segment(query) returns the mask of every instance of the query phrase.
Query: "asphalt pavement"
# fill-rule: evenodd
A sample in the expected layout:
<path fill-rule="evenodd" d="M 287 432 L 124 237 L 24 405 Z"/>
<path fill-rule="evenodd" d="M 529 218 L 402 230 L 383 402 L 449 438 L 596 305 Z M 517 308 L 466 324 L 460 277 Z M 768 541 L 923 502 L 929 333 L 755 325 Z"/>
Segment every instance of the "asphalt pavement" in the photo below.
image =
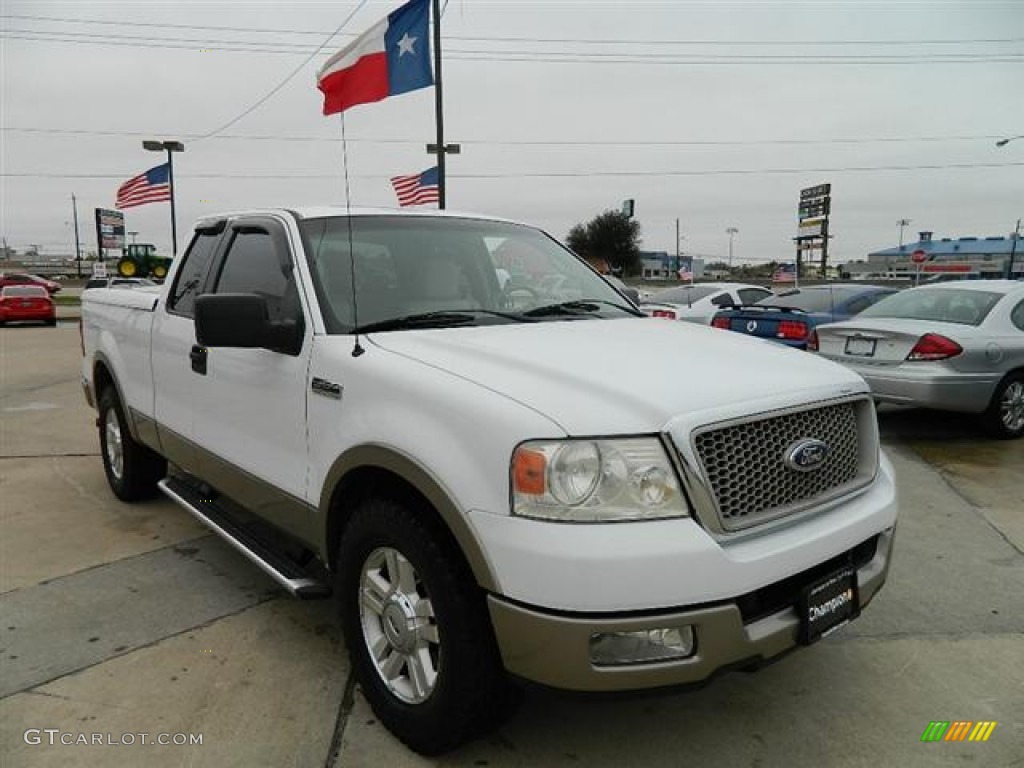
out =
<path fill-rule="evenodd" d="M 1024 441 L 992 442 L 980 435 L 969 418 L 886 409 L 879 414 L 884 440 L 896 467 L 902 506 L 890 581 L 862 617 L 840 632 L 755 673 L 727 673 L 701 689 L 622 698 L 568 696 L 529 689 L 515 715 L 498 731 L 443 758 L 425 759 L 411 753 L 378 724 L 352 679 L 331 601 L 295 602 L 234 551 L 165 499 L 127 506 L 107 490 L 98 451 L 94 415 L 80 395 L 78 329 L 60 327 L 0 329 L 0 765 L 7 766 L 480 766 L 871 766 L 1024 766 Z M 926 726 L 933 721 L 996 721 L 988 742 L 921 742 Z"/>

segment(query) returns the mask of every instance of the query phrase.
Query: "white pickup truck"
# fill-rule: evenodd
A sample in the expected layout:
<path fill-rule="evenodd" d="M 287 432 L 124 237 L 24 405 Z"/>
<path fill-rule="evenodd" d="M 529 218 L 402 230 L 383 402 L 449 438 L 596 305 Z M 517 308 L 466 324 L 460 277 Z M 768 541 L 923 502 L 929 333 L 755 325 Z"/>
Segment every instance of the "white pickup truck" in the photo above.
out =
<path fill-rule="evenodd" d="M 859 376 L 815 356 L 711 328 L 645 318 L 619 292 L 551 237 L 526 225 L 478 216 L 318 208 L 233 213 L 202 220 L 162 289 L 88 290 L 83 297 L 83 387 L 96 408 L 104 468 L 114 494 L 129 501 L 163 490 L 299 597 L 336 595 L 356 677 L 380 720 L 413 749 L 428 754 L 450 749 L 493 725 L 507 708 L 510 679 L 577 691 L 635 690 L 695 683 L 726 667 L 750 667 L 826 635 L 857 616 L 886 579 L 898 509 L 891 466 L 880 450 L 873 401 Z"/>

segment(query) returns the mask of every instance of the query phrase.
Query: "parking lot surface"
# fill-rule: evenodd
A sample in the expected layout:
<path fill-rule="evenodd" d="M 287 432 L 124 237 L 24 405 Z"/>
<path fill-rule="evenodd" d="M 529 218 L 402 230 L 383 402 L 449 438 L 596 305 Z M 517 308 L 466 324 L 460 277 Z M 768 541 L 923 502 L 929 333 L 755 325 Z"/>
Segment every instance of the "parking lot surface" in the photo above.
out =
<path fill-rule="evenodd" d="M 352 680 L 331 601 L 298 602 L 168 500 L 126 506 L 108 492 L 98 452 L 94 416 L 80 395 L 78 330 L 71 325 L 56 328 L 8 328 L 0 333 L 0 766 L 553 766 L 562 765 L 847 766 L 1024 765 L 1024 442 L 989 442 L 966 417 L 882 408 L 880 420 L 885 444 L 895 464 L 902 499 L 895 558 L 888 584 L 860 619 L 838 633 L 753 674 L 729 672 L 700 689 L 626 698 L 585 698 L 527 689 L 517 713 L 500 730 L 448 756 L 427 760 L 408 751 L 378 724 Z M 931 721 L 996 721 L 988 742 L 921 742 Z M 151 744 L 159 735 L 188 742 L 200 734 L 203 743 Z"/>

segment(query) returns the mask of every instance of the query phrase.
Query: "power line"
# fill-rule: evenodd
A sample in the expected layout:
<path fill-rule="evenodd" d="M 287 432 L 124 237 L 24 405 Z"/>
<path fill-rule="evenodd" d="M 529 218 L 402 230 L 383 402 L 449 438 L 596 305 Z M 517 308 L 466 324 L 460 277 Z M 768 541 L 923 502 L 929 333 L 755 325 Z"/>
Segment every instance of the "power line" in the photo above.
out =
<path fill-rule="evenodd" d="M 928 170 L 950 170 L 1024 167 L 1024 162 L 1002 163 L 968 163 L 798 168 L 724 169 L 672 171 L 616 171 L 568 172 L 488 173 L 462 173 L 452 174 L 452 178 L 489 180 L 496 179 L 641 177 L 674 177 L 740 175 L 762 175 L 861 172 L 890 172 Z M 302 174 L 251 173 L 247 174 L 219 173 L 192 173 L 180 175 L 185 179 L 313 180 L 318 179 L 337 179 L 339 175 L 318 173 Z M 123 179 L 123 174 L 14 172 L 0 172 L 0 177 L 15 178 L 92 179 Z M 381 174 L 364 174 L 351 177 L 366 179 L 383 179 L 389 177 Z"/>
<path fill-rule="evenodd" d="M 884 65 L 1007 63 L 1024 63 L 1024 52 L 934 53 L 908 54 L 787 54 L 781 55 L 759 54 L 703 54 L 583 52 L 485 51 L 453 49 L 445 57 L 450 60 L 531 63 L 709 65 L 783 65 L 816 63 L 824 65 Z M 214 44 L 207 41 L 183 42 L 164 42 L 143 38 L 114 40 L 107 34 L 86 39 L 70 36 L 74 33 L 31 33 L 14 30 L 0 32 L 0 39 L 47 43 L 194 51 L 200 45 L 213 45 L 209 50 L 218 52 L 302 55 L 306 46 L 271 47 L 235 41 Z M 289 81 L 311 61 L 326 45 L 327 41 L 310 54 L 284 82 Z"/>
<path fill-rule="evenodd" d="M 732 47 L 741 46 L 822 46 L 845 45 L 899 46 L 920 45 L 1004 44 L 1022 42 L 1024 38 L 918 39 L 882 40 L 731 40 L 670 39 L 580 38 L 549 38 L 514 36 L 473 36 L 445 35 L 446 40 L 500 42 L 522 42 L 564 44 L 569 43 L 607 45 L 637 45 L 646 47 L 652 45 L 720 45 Z M 80 18 L 68 18 L 23 14 L 0 14 L 0 18 L 29 21 L 43 21 L 67 24 L 88 24 L 127 27 L 269 34 L 277 36 L 283 34 L 321 36 L 327 32 L 319 30 L 267 28 L 227 26 Z"/>
<path fill-rule="evenodd" d="M 981 135 L 860 137 L 812 139 L 794 138 L 738 140 L 563 140 L 461 139 L 460 144 L 478 146 L 505 146 L 600 147 L 613 146 L 636 147 L 656 147 L 687 146 L 700 147 L 729 146 L 869 144 L 878 143 L 932 143 L 970 141 L 992 141 L 1000 138 L 1003 134 Z M 1 127 L 0 131 L 29 134 L 116 137 L 139 137 L 152 135 L 154 131 L 125 131 L 28 127 Z M 327 137 L 273 134 L 221 134 L 211 138 L 222 140 L 336 143 L 341 140 L 338 136 Z M 366 144 L 397 145 L 418 145 L 423 143 L 423 139 L 377 138 L 355 138 L 349 137 L 348 141 Z M 176 133 L 183 141 L 199 138 L 201 134 Z"/>
<path fill-rule="evenodd" d="M 954 58 L 1000 55 L 1016 55 L 1017 52 L 1004 52 L 988 51 L 961 53 L 936 52 L 896 54 L 760 54 L 674 53 L 649 51 L 651 45 L 644 45 L 642 52 L 605 51 L 593 52 L 513 50 L 502 50 L 449 47 L 445 49 L 450 53 L 489 55 L 528 55 L 579 56 L 600 58 L 628 56 L 632 58 L 671 58 L 690 59 L 694 58 L 765 59 L 802 59 L 806 57 L 829 59 L 860 58 L 916 58 L 922 56 L 936 56 Z M 106 44 L 115 41 L 133 41 L 147 46 L 192 47 L 188 46 L 170 46 L 171 43 L 189 43 L 198 46 L 226 46 L 229 50 L 262 52 L 299 53 L 309 52 L 309 45 L 301 43 L 234 40 L 188 37 L 174 37 L 143 35 L 130 35 L 68 31 L 57 31 L 8 28 L 3 34 L 33 36 L 17 38 L 59 42 L 86 42 L 94 39 Z"/>
<path fill-rule="evenodd" d="M 329 36 L 298 66 L 277 85 L 246 109 L 216 129 L 200 136 L 195 141 L 211 138 L 240 121 L 270 99 L 298 74 L 348 23 L 365 4 L 368 0 L 361 0 L 357 5 L 330 36 Z"/>

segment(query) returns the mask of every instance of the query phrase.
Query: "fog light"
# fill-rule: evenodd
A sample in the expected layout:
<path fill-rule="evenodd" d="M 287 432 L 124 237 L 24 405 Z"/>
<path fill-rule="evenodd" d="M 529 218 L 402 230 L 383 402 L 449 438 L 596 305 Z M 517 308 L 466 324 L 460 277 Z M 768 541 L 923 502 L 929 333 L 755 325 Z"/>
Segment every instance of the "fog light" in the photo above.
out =
<path fill-rule="evenodd" d="M 661 628 L 628 632 L 594 633 L 590 637 L 590 660 L 596 666 L 610 666 L 668 661 L 684 659 L 693 655 L 695 648 L 693 627 L 689 625 L 679 627 Z"/>

